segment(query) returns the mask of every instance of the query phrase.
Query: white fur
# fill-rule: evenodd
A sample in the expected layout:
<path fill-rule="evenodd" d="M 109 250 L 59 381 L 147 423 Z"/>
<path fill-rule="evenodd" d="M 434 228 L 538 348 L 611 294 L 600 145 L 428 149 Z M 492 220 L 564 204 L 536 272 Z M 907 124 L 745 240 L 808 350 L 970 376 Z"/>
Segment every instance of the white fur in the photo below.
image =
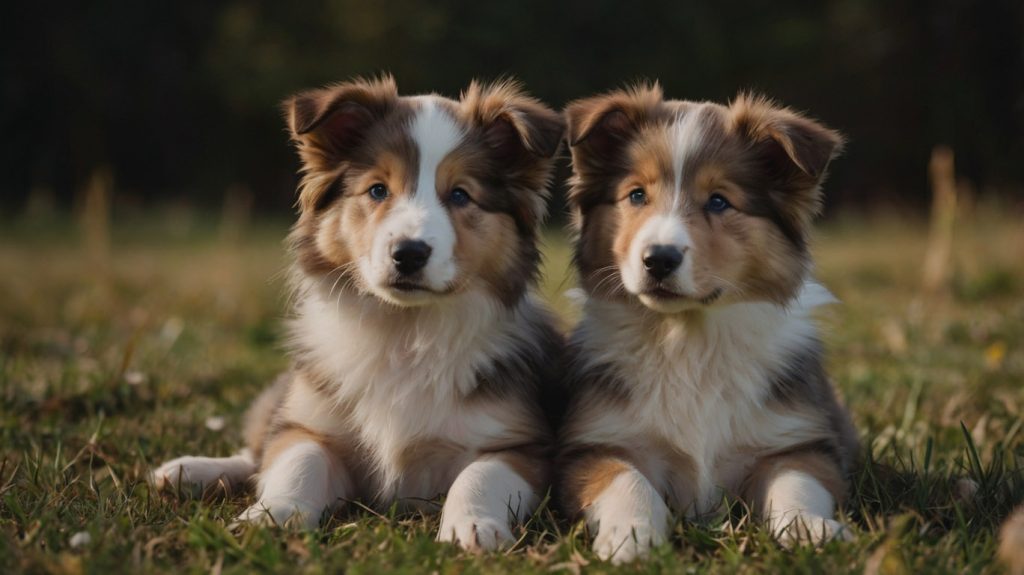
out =
<path fill-rule="evenodd" d="M 306 527 L 316 527 L 324 511 L 333 510 L 352 490 L 351 483 L 347 474 L 320 444 L 311 440 L 294 443 L 276 457 L 270 467 L 262 471 L 259 478 L 258 501 L 243 512 L 238 519 L 244 521 L 260 521 L 268 518 L 278 525 L 283 525 L 293 518 Z"/>
<path fill-rule="evenodd" d="M 787 545 L 805 541 L 817 544 L 836 538 L 847 538 L 851 535 L 840 523 L 832 519 L 835 503 L 830 493 L 816 478 L 804 472 L 790 469 L 781 471 L 769 480 L 766 492 L 766 518 L 772 532 L 782 543 Z"/>
<path fill-rule="evenodd" d="M 696 105 L 684 114 L 676 118 L 668 132 L 669 136 L 669 145 L 673 162 L 673 168 L 675 179 L 675 195 L 673 205 L 673 210 L 678 213 L 681 206 L 681 196 L 685 164 L 693 150 L 698 150 L 704 147 L 705 130 L 701 126 L 700 122 L 702 105 Z"/>
<path fill-rule="evenodd" d="M 594 551 L 602 560 L 610 560 L 616 564 L 628 562 L 647 554 L 650 547 L 662 544 L 666 541 L 669 526 L 670 512 L 665 503 L 646 477 L 633 468 L 619 474 L 585 511 L 585 516 L 591 529 L 597 531 L 594 543 Z"/>
<path fill-rule="evenodd" d="M 512 350 L 535 345 L 529 329 L 538 308 L 529 298 L 511 311 L 485 293 L 467 292 L 449 301 L 439 301 L 430 306 L 399 310 L 365 298 L 335 294 L 336 300 L 327 299 L 326 288 L 313 287 L 298 303 L 298 316 L 291 324 L 295 352 L 319 366 L 332 378 L 335 404 L 309 405 L 307 413 L 292 416 L 314 431 L 331 435 L 356 434 L 371 452 L 381 478 L 378 497 L 435 497 L 449 486 L 430 482 L 420 485 L 402 483 L 399 462 L 403 449 L 419 439 L 446 440 L 465 448 L 470 458 L 474 450 L 502 439 L 508 432 L 503 421 L 527 408 L 513 401 L 501 404 L 502 414 L 491 412 L 492 406 L 467 405 L 463 398 L 476 388 L 478 372 Z M 336 417 L 337 409 L 357 405 L 346 418 Z"/>
<path fill-rule="evenodd" d="M 643 264 L 643 254 L 650 245 L 673 245 L 683 253 L 683 262 L 666 281 L 671 284 L 672 288 L 680 293 L 698 297 L 707 294 L 697 294 L 693 278 L 692 258 L 689 252 L 693 242 L 680 213 L 667 213 L 653 216 L 647 220 L 631 241 L 626 261 L 621 264 L 621 275 L 624 287 L 632 293 L 640 292 L 647 273 Z M 658 300 L 641 294 L 641 301 L 650 307 L 658 306 Z"/>
<path fill-rule="evenodd" d="M 402 198 L 391 209 L 377 231 L 368 257 L 360 260 L 363 274 L 369 281 L 371 289 L 386 300 L 406 305 L 422 304 L 433 299 L 431 294 L 417 291 L 407 292 L 389 289 L 387 285 L 393 269 L 391 253 L 395 243 L 404 239 L 425 241 L 431 248 L 432 252 L 423 271 L 423 281 L 429 289 L 442 292 L 447 290 L 456 276 L 457 270 L 454 257 L 455 231 L 448 212 L 440 201 L 436 187 L 437 169 L 442 160 L 463 141 L 464 133 L 458 123 L 431 97 L 421 97 L 419 107 L 409 129 L 419 153 L 419 171 L 413 193 Z"/>
<path fill-rule="evenodd" d="M 834 300 L 819 284 L 807 283 L 798 297 L 787 308 L 768 303 L 749 303 L 706 309 L 701 317 L 687 320 L 646 311 L 625 304 L 590 299 L 585 304 L 584 319 L 575 337 L 591 367 L 607 365 L 631 385 L 631 401 L 588 409 L 594 415 L 575 423 L 566 435 L 583 444 L 616 444 L 643 450 L 648 437 L 659 437 L 691 457 L 696 467 L 696 482 L 674 476 L 668 468 L 645 470 L 659 492 L 668 494 L 674 507 L 696 517 L 714 510 L 724 490 L 734 492 L 752 461 L 750 450 L 770 446 L 779 449 L 818 438 L 810 433 L 821 427 L 818 414 L 777 413 L 766 406 L 769 390 L 766 380 L 784 366 L 780 363 L 793 352 L 810 345 L 817 333 L 810 315 L 814 308 Z M 601 401 L 599 394 L 589 401 Z"/>
<path fill-rule="evenodd" d="M 152 481 L 157 489 L 176 489 L 180 486 L 199 493 L 205 488 L 223 480 L 231 487 L 239 487 L 256 472 L 256 465 L 251 453 L 247 448 L 235 455 L 223 458 L 195 456 L 185 456 L 174 459 L 165 463 L 152 472 Z"/>
<path fill-rule="evenodd" d="M 490 550 L 510 545 L 514 540 L 509 524 L 525 518 L 534 510 L 539 500 L 530 485 L 506 463 L 497 459 L 491 458 L 476 460 L 463 470 L 452 485 L 443 508 L 438 540 L 457 543 L 466 548 L 476 548 Z"/>
<path fill-rule="evenodd" d="M 703 147 L 706 133 L 701 124 L 701 110 L 699 106 L 677 117 L 667 133 L 669 147 L 673 163 L 674 181 L 671 204 L 662 212 L 651 217 L 632 238 L 625 261 L 620 263 L 621 275 L 624 287 L 633 294 L 638 294 L 638 298 L 645 306 L 663 313 L 674 313 L 700 306 L 699 300 L 709 294 L 699 292 L 695 283 L 692 252 L 693 242 L 683 216 L 685 192 L 683 186 L 685 165 L 692 152 Z M 686 297 L 673 300 L 654 297 L 641 293 L 647 276 L 643 263 L 643 255 L 651 245 L 667 245 L 676 247 L 684 256 L 680 266 L 662 282 L 666 288 Z"/>

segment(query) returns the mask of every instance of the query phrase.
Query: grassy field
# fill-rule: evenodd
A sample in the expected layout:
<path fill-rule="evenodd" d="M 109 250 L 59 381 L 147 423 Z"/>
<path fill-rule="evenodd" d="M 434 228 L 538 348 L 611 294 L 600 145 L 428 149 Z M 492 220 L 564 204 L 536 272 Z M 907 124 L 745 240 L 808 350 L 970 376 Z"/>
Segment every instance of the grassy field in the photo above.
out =
<path fill-rule="evenodd" d="M 859 531 L 855 542 L 789 552 L 778 548 L 738 509 L 707 526 L 677 522 L 671 545 L 656 550 L 648 562 L 616 569 L 593 560 L 582 525 L 566 525 L 545 509 L 524 529 L 518 545 L 504 554 L 470 556 L 432 541 L 436 517 L 379 515 L 352 507 L 316 533 L 250 527 L 234 533 L 226 525 L 251 499 L 247 493 L 207 501 L 162 499 L 146 484 L 147 469 L 180 454 L 228 454 L 239 445 L 238 422 L 250 398 L 287 363 L 279 348 L 283 312 L 284 223 L 252 223 L 240 233 L 178 213 L 114 225 L 108 249 L 102 236 L 83 238 L 74 222 L 0 224 L 0 572 L 339 572 L 629 572 L 994 573 L 995 530 L 1014 504 L 1024 499 L 1024 413 L 1024 225 L 1020 216 L 985 216 L 956 228 L 952 287 L 948 294 L 924 298 L 919 288 L 927 231 L 923 222 L 888 220 L 835 220 L 822 227 L 816 240 L 817 274 L 844 302 L 824 315 L 832 372 L 860 427 L 869 460 L 856 476 L 846 515 Z M 560 293 L 572 286 L 564 238 L 554 232 L 548 236 L 545 292 L 570 323 L 574 314 Z"/>

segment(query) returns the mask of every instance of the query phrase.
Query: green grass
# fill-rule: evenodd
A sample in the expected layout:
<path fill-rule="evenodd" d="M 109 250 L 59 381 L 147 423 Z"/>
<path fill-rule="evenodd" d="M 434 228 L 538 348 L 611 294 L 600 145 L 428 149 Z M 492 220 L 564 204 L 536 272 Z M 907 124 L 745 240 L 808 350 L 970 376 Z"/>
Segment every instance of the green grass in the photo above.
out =
<path fill-rule="evenodd" d="M 437 518 L 376 513 L 352 507 L 315 533 L 249 527 L 233 533 L 226 527 L 252 496 L 243 493 L 220 499 L 178 501 L 157 496 L 144 481 L 148 468 L 180 454 L 229 454 L 239 445 L 238 422 L 249 401 L 287 362 L 279 348 L 283 310 L 284 223 L 262 222 L 226 242 L 212 224 L 181 217 L 151 217 L 114 226 L 111 253 L 83 248 L 73 222 L 3 224 L 0 232 L 0 572 L 134 572 L 157 571 L 417 573 L 530 572 L 806 572 L 957 573 L 994 572 L 995 530 L 1014 504 L 1024 499 L 1022 428 L 1024 357 L 1024 269 L 1019 258 L 1024 235 L 1020 217 L 987 217 L 956 230 L 954 287 L 947 298 L 922 298 L 918 289 L 926 235 L 923 223 L 868 220 L 835 221 L 822 228 L 815 243 L 818 276 L 845 302 L 824 315 L 832 374 L 852 410 L 867 448 L 868 462 L 857 474 L 846 514 L 859 531 L 856 541 L 820 549 L 780 550 L 739 507 L 706 526 L 677 522 L 671 545 L 656 550 L 648 561 L 616 570 L 592 558 L 583 526 L 566 524 L 544 508 L 521 533 L 520 543 L 508 553 L 472 556 L 432 541 Z M 545 291 L 569 324 L 575 313 L 560 293 L 572 286 L 565 240 L 556 232 L 548 235 Z M 971 478 L 980 486 L 974 498 L 958 497 L 957 479 Z M 71 538 L 84 531 L 91 542 L 73 549 Z M 207 425 L 210 417 L 225 419 L 223 431 Z"/>

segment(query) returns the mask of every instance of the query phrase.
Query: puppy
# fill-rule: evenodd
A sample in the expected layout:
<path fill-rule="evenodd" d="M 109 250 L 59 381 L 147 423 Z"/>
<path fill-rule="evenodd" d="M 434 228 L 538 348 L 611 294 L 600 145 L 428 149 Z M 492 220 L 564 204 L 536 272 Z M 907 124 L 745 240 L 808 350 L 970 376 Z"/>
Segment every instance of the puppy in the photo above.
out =
<path fill-rule="evenodd" d="M 298 220 L 289 236 L 294 265 L 295 310 L 289 327 L 293 369 L 254 402 L 244 432 L 247 449 L 228 458 L 183 457 L 164 464 L 153 473 L 158 486 L 222 482 L 237 486 L 256 474 L 258 501 L 240 515 L 241 520 L 295 521 L 310 528 L 348 499 L 359 498 L 384 508 L 394 502 L 414 504 L 447 493 L 438 539 L 487 550 L 514 541 L 509 525 L 533 511 L 546 484 L 552 432 L 539 398 L 543 387 L 555 378 L 561 344 L 548 312 L 530 295 L 538 274 L 538 232 L 545 215 L 554 158 L 565 133 L 561 116 L 524 94 L 516 83 L 471 84 L 457 101 L 434 95 L 400 97 L 391 77 L 375 80 L 358 80 L 300 94 L 285 102 L 286 120 L 303 165 Z"/>
<path fill-rule="evenodd" d="M 574 172 L 569 199 L 576 226 L 575 260 L 585 298 L 582 320 L 570 338 L 567 363 L 570 404 L 560 436 L 560 485 L 569 513 L 582 515 L 596 533 L 594 548 L 599 557 L 628 562 L 666 539 L 671 509 L 697 519 L 717 509 L 724 496 L 740 497 L 765 518 L 772 532 L 785 543 L 805 539 L 820 541 L 845 533 L 832 515 L 846 488 L 845 477 L 856 451 L 856 435 L 827 378 L 811 310 L 832 300 L 829 292 L 809 279 L 808 227 L 821 206 L 820 186 L 829 162 L 843 144 L 840 135 L 794 112 L 759 97 L 741 95 L 729 105 L 666 100 L 656 84 L 571 102 L 566 111 Z"/>

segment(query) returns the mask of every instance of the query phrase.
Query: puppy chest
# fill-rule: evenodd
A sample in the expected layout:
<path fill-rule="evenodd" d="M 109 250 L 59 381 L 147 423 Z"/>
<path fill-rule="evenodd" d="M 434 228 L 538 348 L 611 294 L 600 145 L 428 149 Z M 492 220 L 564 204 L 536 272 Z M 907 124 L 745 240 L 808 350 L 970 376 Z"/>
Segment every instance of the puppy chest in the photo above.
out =
<path fill-rule="evenodd" d="M 764 426 L 749 405 L 718 398 L 708 401 L 683 400 L 676 398 L 675 402 L 662 402 L 646 405 L 641 411 L 632 413 L 632 421 L 644 421 L 644 437 L 640 439 L 649 453 L 643 465 L 648 467 L 648 476 L 676 509 L 690 516 L 699 516 L 715 510 L 725 494 L 735 495 L 758 456 L 758 449 L 751 449 L 752 438 L 761 432 L 770 433 L 770 426 Z M 639 445 L 636 453 L 646 453 Z"/>
<path fill-rule="evenodd" d="M 358 432 L 363 452 L 372 464 L 372 479 L 380 498 L 387 500 L 407 498 L 431 498 L 446 492 L 460 471 L 491 443 L 500 429 L 495 423 L 467 408 L 413 403 L 395 407 L 391 412 L 371 416 L 369 412 L 362 413 L 362 425 Z"/>

